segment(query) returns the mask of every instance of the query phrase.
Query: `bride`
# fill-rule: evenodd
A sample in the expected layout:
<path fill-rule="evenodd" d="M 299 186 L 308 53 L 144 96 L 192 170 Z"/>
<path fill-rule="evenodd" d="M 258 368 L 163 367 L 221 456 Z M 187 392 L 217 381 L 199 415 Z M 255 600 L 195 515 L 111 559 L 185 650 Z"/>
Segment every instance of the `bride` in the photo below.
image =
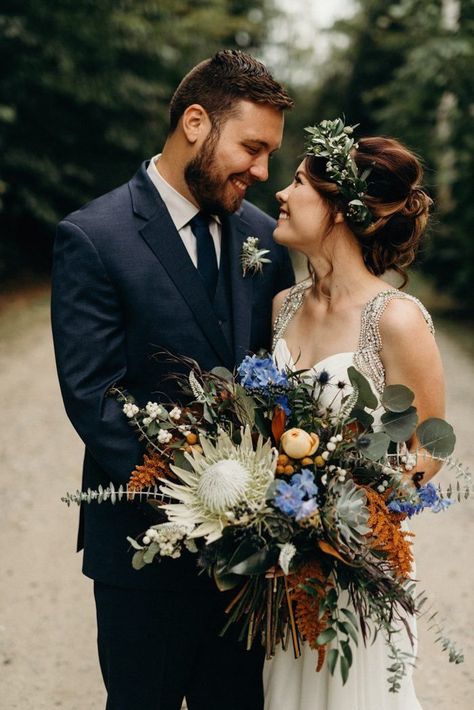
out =
<path fill-rule="evenodd" d="M 382 137 L 365 138 L 354 144 L 351 128 L 339 120 L 323 122 L 309 129 L 309 148 L 290 185 L 276 194 L 281 208 L 274 238 L 279 243 L 306 255 L 311 277 L 274 298 L 274 357 L 279 366 L 309 370 L 314 376 L 328 380 L 326 406 L 337 407 L 337 398 L 348 392 L 347 368 L 353 364 L 369 379 L 375 394 L 381 395 L 385 384 L 404 384 L 413 391 L 420 421 L 444 415 L 444 388 L 442 367 L 430 315 L 417 299 L 390 286 L 380 278 L 388 269 L 399 273 L 406 284 L 405 269 L 414 259 L 427 223 L 431 200 L 421 187 L 422 169 L 416 157 L 396 140 Z M 382 634 L 356 649 L 348 681 L 343 685 L 337 671 L 332 677 L 326 667 L 316 674 L 316 653 L 306 645 L 299 660 L 279 647 L 274 658 L 264 664 L 265 710 L 420 710 L 410 672 L 405 677 L 398 693 L 388 693 L 387 670 L 392 662 Z M 417 462 L 408 458 L 406 475 L 425 484 L 439 469 L 438 462 L 419 456 Z M 402 628 L 397 644 L 413 654 L 406 630 Z M 420 451 L 415 440 L 407 442 L 408 449 Z M 407 620 L 412 630 L 416 632 L 414 619 Z"/>

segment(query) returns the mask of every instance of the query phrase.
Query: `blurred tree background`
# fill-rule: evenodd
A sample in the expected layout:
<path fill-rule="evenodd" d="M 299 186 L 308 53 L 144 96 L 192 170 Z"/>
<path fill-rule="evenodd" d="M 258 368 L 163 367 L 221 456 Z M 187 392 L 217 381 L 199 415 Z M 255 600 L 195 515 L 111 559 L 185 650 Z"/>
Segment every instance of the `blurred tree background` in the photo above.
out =
<path fill-rule="evenodd" d="M 421 267 L 466 308 L 474 306 L 474 239 L 473 162 L 474 0 L 360 0 L 349 3 L 351 11 L 333 26 L 326 58 L 299 45 L 294 18 L 278 0 L 64 0 L 4 0 L 0 14 L 0 59 L 3 69 L 0 81 L 0 280 L 24 270 L 47 272 L 54 225 L 67 212 L 130 178 L 142 160 L 160 149 L 166 135 L 168 101 L 180 79 L 196 62 L 223 47 L 239 47 L 267 60 L 276 77 L 284 81 L 297 100 L 296 109 L 288 116 L 284 145 L 273 161 L 270 180 L 252 191 L 251 199 L 275 214 L 274 191 L 289 181 L 303 147 L 303 126 L 344 112 L 349 123 L 361 123 L 360 134 L 379 133 L 396 136 L 425 158 L 426 183 L 437 203 L 434 224 Z M 302 2 L 299 22 L 312 22 L 305 14 L 310 4 Z M 322 34 L 314 31 L 315 48 Z"/>

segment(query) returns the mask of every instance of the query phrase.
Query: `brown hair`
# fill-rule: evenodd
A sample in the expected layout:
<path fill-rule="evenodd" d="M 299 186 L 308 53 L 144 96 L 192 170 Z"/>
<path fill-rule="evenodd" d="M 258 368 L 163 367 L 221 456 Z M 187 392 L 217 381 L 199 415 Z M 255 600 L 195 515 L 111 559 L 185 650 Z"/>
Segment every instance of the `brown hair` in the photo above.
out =
<path fill-rule="evenodd" d="M 369 271 L 378 276 L 391 268 L 403 277 L 403 286 L 407 283 L 406 269 L 414 260 L 427 224 L 432 200 L 422 188 L 423 169 L 418 158 L 397 140 L 383 137 L 369 137 L 358 140 L 358 148 L 354 149 L 353 157 L 361 175 L 368 168 L 370 173 L 367 179 L 367 191 L 363 199 L 373 217 L 372 225 L 364 228 L 352 222 L 347 221 L 362 249 L 364 261 Z M 347 213 L 347 207 L 336 183 L 328 181 L 326 173 L 326 159 L 309 155 L 305 164 L 309 182 L 326 201 L 333 221 L 337 212 Z"/>
<path fill-rule="evenodd" d="M 263 63 L 251 56 L 238 50 L 221 50 L 212 57 L 203 61 L 193 68 L 182 80 L 171 99 L 169 111 L 170 134 L 176 129 L 180 118 L 188 106 L 198 103 L 207 111 L 214 128 L 218 128 L 223 118 L 227 118 L 234 112 L 237 101 L 246 100 L 261 104 L 267 104 L 281 111 L 293 107 L 293 101 L 283 87 L 275 81 Z"/>

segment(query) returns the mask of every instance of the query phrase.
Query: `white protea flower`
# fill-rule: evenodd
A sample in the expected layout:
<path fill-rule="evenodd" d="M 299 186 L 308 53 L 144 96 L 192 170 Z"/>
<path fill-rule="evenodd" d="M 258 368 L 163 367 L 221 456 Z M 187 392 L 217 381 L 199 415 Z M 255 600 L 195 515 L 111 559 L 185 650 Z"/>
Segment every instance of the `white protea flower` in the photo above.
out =
<path fill-rule="evenodd" d="M 292 559 L 296 553 L 296 547 L 291 543 L 285 543 L 282 547 L 280 551 L 278 562 L 285 575 L 289 575 L 289 570 L 290 564 Z"/>
<path fill-rule="evenodd" d="M 192 538 L 204 537 L 209 544 L 221 537 L 223 528 L 230 524 L 228 512 L 240 505 L 244 505 L 255 512 L 264 506 L 267 487 L 274 478 L 278 452 L 272 448 L 270 439 L 264 443 L 260 435 L 255 451 L 252 443 L 251 430 L 247 427 L 242 433 L 242 442 L 238 445 L 234 444 L 228 435 L 221 430 L 215 445 L 202 436 L 200 442 L 204 453 L 195 450 L 184 455 L 193 468 L 191 472 L 175 466 L 170 466 L 181 482 L 177 483 L 166 480 L 161 492 L 181 502 L 163 506 L 170 521 L 180 525 L 193 527 Z"/>

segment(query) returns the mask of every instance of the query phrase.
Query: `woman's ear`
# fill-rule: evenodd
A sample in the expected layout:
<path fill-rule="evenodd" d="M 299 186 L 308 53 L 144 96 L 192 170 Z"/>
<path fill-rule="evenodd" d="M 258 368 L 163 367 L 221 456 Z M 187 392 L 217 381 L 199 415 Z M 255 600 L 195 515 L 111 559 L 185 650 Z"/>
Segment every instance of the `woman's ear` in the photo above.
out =
<path fill-rule="evenodd" d="M 199 104 L 192 104 L 186 108 L 182 116 L 182 129 L 189 143 L 194 144 L 198 141 L 203 141 L 207 136 L 211 129 L 211 122 L 205 109 Z"/>
<path fill-rule="evenodd" d="M 341 224 L 345 222 L 345 215 L 341 212 L 337 212 L 334 219 L 334 224 Z"/>

